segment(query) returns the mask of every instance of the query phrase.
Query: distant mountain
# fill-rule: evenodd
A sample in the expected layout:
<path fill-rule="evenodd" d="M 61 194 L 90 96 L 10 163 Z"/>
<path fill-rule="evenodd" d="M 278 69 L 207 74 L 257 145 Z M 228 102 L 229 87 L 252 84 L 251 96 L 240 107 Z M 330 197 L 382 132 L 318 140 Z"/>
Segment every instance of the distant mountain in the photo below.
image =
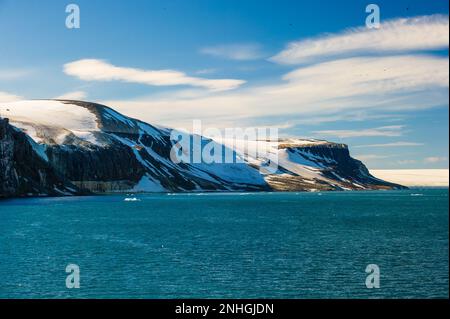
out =
<path fill-rule="evenodd" d="M 184 192 L 215 191 L 302 191 L 388 189 L 402 188 L 402 186 L 383 181 L 372 176 L 361 162 L 351 158 L 346 145 L 314 140 L 287 139 L 276 142 L 256 141 L 254 143 L 267 148 L 278 157 L 278 170 L 262 173 L 260 169 L 267 165 L 269 158 L 252 157 L 245 144 L 222 140 L 213 141 L 222 148 L 232 152 L 235 157 L 247 156 L 245 162 L 224 164 L 216 163 L 176 163 L 170 159 L 170 152 L 174 143 L 171 139 L 171 129 L 154 126 L 125 116 L 104 105 L 86 102 L 61 100 L 35 100 L 0 104 L 0 142 L 0 197 L 73 195 L 91 193 L 118 192 Z"/>

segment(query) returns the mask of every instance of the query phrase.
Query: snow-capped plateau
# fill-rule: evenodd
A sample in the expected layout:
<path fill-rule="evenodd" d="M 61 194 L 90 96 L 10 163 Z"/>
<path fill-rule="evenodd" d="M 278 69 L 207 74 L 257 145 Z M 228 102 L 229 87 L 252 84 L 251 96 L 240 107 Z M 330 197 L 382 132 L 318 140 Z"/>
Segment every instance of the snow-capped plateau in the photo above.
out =
<path fill-rule="evenodd" d="M 111 192 L 192 192 L 215 191 L 300 191 L 384 189 L 401 188 L 401 186 L 380 180 L 372 176 L 361 162 L 351 158 L 346 145 L 311 139 L 286 139 L 275 141 L 246 141 L 214 140 L 219 146 L 232 152 L 234 156 L 245 158 L 244 162 L 230 163 L 177 163 L 171 160 L 170 153 L 174 143 L 171 139 L 171 129 L 155 126 L 123 115 L 106 106 L 89 102 L 62 100 L 34 100 L 0 104 L 0 119 L 3 129 L 0 133 L 0 164 L 5 172 L 0 174 L 0 182 L 8 187 L 0 188 L 0 197 L 19 196 L 60 195 Z M 264 172 L 260 169 L 272 156 L 278 157 L 278 169 L 274 172 Z M 269 155 L 265 157 L 252 157 L 249 151 L 252 147 L 264 148 Z M 20 147 L 29 149 L 28 156 L 22 156 L 19 164 L 16 156 Z M 54 185 L 48 185 L 48 174 L 53 176 Z M 35 167 L 37 158 L 42 167 Z M 20 174 L 33 174 L 32 178 Z"/>

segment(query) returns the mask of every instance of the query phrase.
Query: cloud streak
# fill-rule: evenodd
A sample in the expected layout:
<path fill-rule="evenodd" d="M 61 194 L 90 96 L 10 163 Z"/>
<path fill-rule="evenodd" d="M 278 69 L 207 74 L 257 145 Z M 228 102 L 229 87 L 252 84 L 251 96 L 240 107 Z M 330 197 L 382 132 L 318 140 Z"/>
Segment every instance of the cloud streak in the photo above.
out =
<path fill-rule="evenodd" d="M 344 138 L 367 137 L 390 137 L 401 136 L 403 127 L 402 125 L 395 125 L 393 126 L 387 126 L 375 128 L 366 129 L 358 130 L 329 130 L 315 131 L 312 133 L 324 136 L 332 136 L 340 138 Z"/>
<path fill-rule="evenodd" d="M 367 154 L 364 154 L 360 155 L 353 155 L 354 158 L 364 161 L 368 161 L 382 159 L 389 158 L 390 156 L 385 155 Z"/>
<path fill-rule="evenodd" d="M 255 60 L 264 57 L 264 55 L 261 51 L 260 45 L 256 44 L 230 44 L 228 45 L 220 45 L 202 48 L 199 52 L 203 54 L 221 58 L 242 61 Z"/>
<path fill-rule="evenodd" d="M 405 18 L 392 20 L 382 23 L 380 29 L 371 29 L 364 27 L 353 28 L 337 34 L 330 34 L 289 43 L 287 48 L 271 58 L 271 61 L 282 64 L 297 64 L 306 63 L 329 57 L 349 56 L 357 54 L 368 53 L 390 53 L 440 49 L 446 49 L 449 45 L 449 17 L 444 15 L 434 15 L 430 16 L 422 16 L 411 18 Z"/>
<path fill-rule="evenodd" d="M 428 157 L 424 159 L 424 162 L 427 163 L 432 164 L 442 162 L 448 161 L 448 158 L 446 157 L 440 157 L 434 156 L 432 157 Z"/>
<path fill-rule="evenodd" d="M 0 70 L 0 80 L 15 80 L 17 79 L 26 77 L 34 73 L 34 71 L 33 70 L 23 69 L 8 69 L 4 70 Z"/>
<path fill-rule="evenodd" d="M 306 122 L 311 117 L 325 117 L 331 121 L 354 117 L 359 112 L 363 112 L 369 116 L 375 114 L 388 114 L 393 112 L 425 109 L 438 106 L 448 105 L 448 89 L 449 83 L 448 58 L 423 55 L 410 55 L 406 56 L 349 58 L 298 68 L 284 76 L 279 83 L 249 87 L 238 91 L 184 96 L 172 93 L 164 95 L 146 97 L 130 101 L 104 101 L 135 117 L 146 113 L 144 120 L 171 126 L 190 125 L 192 118 L 200 119 L 216 126 L 247 125 L 248 121 L 257 118 L 262 118 L 261 124 L 282 125 L 286 123 L 286 119 Z"/>
<path fill-rule="evenodd" d="M 143 84 L 151 86 L 170 86 L 185 85 L 205 88 L 212 91 L 223 91 L 235 89 L 246 82 L 242 80 L 230 79 L 208 79 L 197 77 L 191 77 L 182 72 L 173 70 L 145 70 L 133 68 L 115 66 L 103 60 L 91 59 L 84 59 L 68 63 L 64 65 L 64 72 L 69 75 L 74 76 L 82 80 L 89 81 L 118 81 Z"/>
<path fill-rule="evenodd" d="M 421 146 L 425 145 L 423 143 L 409 142 L 391 142 L 393 143 L 374 144 L 365 145 L 361 145 L 353 146 L 353 148 L 365 148 L 365 147 L 369 148 L 380 147 L 378 148 L 389 147 L 404 147 Z"/>

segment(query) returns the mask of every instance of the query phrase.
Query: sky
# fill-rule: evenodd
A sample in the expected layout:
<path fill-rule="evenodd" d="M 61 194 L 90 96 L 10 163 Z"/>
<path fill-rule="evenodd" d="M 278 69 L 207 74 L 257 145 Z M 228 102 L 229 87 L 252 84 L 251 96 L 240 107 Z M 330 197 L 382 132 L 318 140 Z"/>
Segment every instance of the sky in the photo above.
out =
<path fill-rule="evenodd" d="M 174 0 L 168 1 L 40 0 L 0 0 L 0 103 L 24 99 L 58 98 L 77 99 L 103 103 L 125 114 L 150 123 L 190 130 L 193 119 L 201 119 L 204 127 L 278 127 L 280 136 L 317 138 L 348 144 L 353 157 L 360 159 L 371 169 L 448 168 L 449 146 L 448 98 L 449 90 L 449 15 L 448 1 L 440 0 L 420 1 L 296 1 Z M 66 5 L 76 3 L 80 9 L 80 29 L 66 28 Z M 380 9 L 380 27 L 372 30 L 366 27 L 366 6 L 374 2 Z"/>

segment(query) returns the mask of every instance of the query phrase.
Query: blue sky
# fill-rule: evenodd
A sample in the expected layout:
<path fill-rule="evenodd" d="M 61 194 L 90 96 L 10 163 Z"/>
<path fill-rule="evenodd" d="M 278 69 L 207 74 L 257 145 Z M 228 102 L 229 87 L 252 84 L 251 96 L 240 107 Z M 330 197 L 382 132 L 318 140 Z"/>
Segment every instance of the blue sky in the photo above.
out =
<path fill-rule="evenodd" d="M 353 155 L 361 159 L 371 168 L 448 168 L 448 33 L 443 37 L 442 28 L 448 25 L 448 1 L 376 1 L 381 13 L 381 29 L 370 32 L 364 28 L 368 1 L 139 1 L 77 0 L 81 13 L 81 28 L 69 30 L 65 27 L 67 1 L 46 0 L 40 1 L 0 0 L 0 102 L 16 99 L 70 97 L 105 103 L 128 115 L 153 123 L 188 128 L 193 118 L 202 119 L 205 125 L 221 127 L 258 125 L 279 127 L 283 136 L 316 137 L 349 144 Z"/>

